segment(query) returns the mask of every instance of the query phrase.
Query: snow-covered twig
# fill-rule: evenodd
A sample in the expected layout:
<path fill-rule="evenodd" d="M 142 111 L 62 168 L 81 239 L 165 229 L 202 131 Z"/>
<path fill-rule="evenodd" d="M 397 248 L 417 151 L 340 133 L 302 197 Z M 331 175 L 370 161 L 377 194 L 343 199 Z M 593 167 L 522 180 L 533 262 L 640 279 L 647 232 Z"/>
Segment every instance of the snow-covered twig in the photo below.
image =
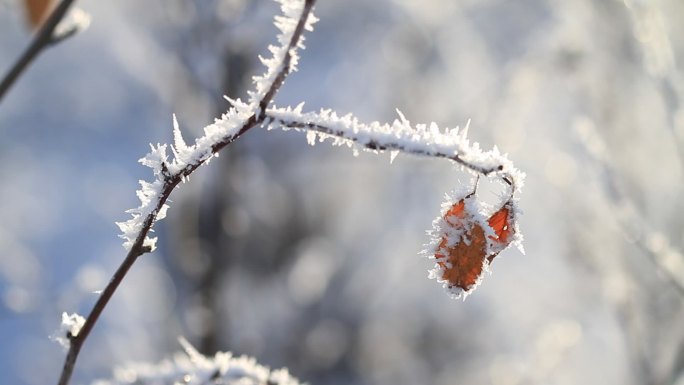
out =
<path fill-rule="evenodd" d="M 513 166 L 512 162 L 499 152 L 496 147 L 490 151 L 482 151 L 477 143 L 470 143 L 466 136 L 468 129 L 459 130 L 458 128 L 441 130 L 435 123 L 412 125 L 398 110 L 399 118 L 390 124 L 375 122 L 366 125 L 352 115 L 339 116 L 332 110 L 322 110 L 317 113 L 302 113 L 302 104 L 294 108 L 273 108 L 266 111 L 268 119 L 265 123 L 269 129 L 276 128 L 306 130 L 308 143 L 313 144 L 318 140 L 323 141 L 330 137 L 335 145 L 358 145 L 370 151 L 391 151 L 394 157 L 399 152 L 449 159 L 471 171 L 486 176 L 499 176 L 517 191 L 522 185 L 523 174 Z"/>
<path fill-rule="evenodd" d="M 78 32 L 78 28 L 70 29 L 56 36 L 55 32 L 58 26 L 67 13 L 74 0 L 63 0 L 55 9 L 40 29 L 31 43 L 4 77 L 0 83 L 0 101 L 24 71 L 37 56 L 41 52 L 46 48 L 64 40 Z"/>
<path fill-rule="evenodd" d="M 447 213 L 465 196 L 471 197 L 475 195 L 474 189 L 464 194 L 457 193 L 447 197 L 442 213 L 433 223 L 433 229 L 429 231 L 432 239 L 421 254 L 436 261 L 435 266 L 430 272 L 429 277 L 437 280 L 447 291 L 452 298 L 464 298 L 478 286 L 482 278 L 481 271 L 488 271 L 492 259 L 510 245 L 515 245 L 522 251 L 522 235 L 516 222 L 520 212 L 516 196 L 523 184 L 524 176 L 505 155 L 500 154 L 496 147 L 489 151 L 482 151 L 477 143 L 471 143 L 466 137 L 467 129 L 440 129 L 435 123 L 413 125 L 398 111 L 399 117 L 390 124 L 375 122 L 368 124 L 362 123 L 352 115 L 339 116 L 332 110 L 322 110 L 317 113 L 303 113 L 301 104 L 295 108 L 273 108 L 266 111 L 268 118 L 264 123 L 267 129 L 279 128 L 306 131 L 307 141 L 312 145 L 319 141 L 332 140 L 333 145 L 347 145 L 354 148 L 359 147 L 372 152 L 391 151 L 391 161 L 401 152 L 448 159 L 476 174 L 500 179 L 508 185 L 510 192 L 499 209 L 492 212 L 487 204 L 474 204 L 478 199 L 470 199 L 463 221 L 459 226 L 446 218 Z M 498 223 L 498 234 L 493 227 L 492 223 Z M 456 247 L 459 242 L 466 246 Z"/>
<path fill-rule="evenodd" d="M 289 73 L 296 69 L 297 60 L 296 49 L 302 47 L 304 29 L 311 30 L 316 19 L 311 13 L 315 0 L 294 1 L 280 0 L 283 16 L 276 16 L 275 24 L 282 31 L 278 36 L 280 45 L 268 47 L 274 57 L 262 60 L 267 67 L 266 75 L 255 77 L 256 91 L 250 93 L 249 104 L 234 100 L 234 106 L 215 123 L 205 127 L 205 135 L 197 140 L 193 146 L 186 145 L 182 138 L 178 125 L 174 120 L 174 132 L 175 146 L 171 147 L 175 156 L 173 160 L 169 161 L 166 154 L 167 145 L 158 145 L 144 158 L 139 161 L 153 169 L 155 177 L 153 182 L 141 181 L 142 188 L 137 192 L 142 205 L 130 211 L 132 218 L 125 222 L 118 224 L 123 231 L 124 245 L 128 250 L 128 254 L 100 295 L 77 336 L 70 336 L 70 344 L 58 385 L 65 385 L 69 383 L 80 350 L 105 307 L 129 270 L 139 256 L 154 249 L 156 239 L 147 237 L 154 223 L 165 216 L 167 207 L 166 202 L 174 189 L 201 165 L 209 161 L 216 153 L 236 140 L 250 129 L 260 125 L 265 118 L 264 109 L 270 102 Z"/>
<path fill-rule="evenodd" d="M 278 36 L 279 46 L 268 46 L 273 57 L 261 59 L 267 68 L 265 74 L 254 78 L 255 87 L 247 101 L 231 100 L 232 106 L 222 117 L 204 128 L 204 135 L 195 140 L 193 145 L 186 144 L 175 116 L 173 126 L 174 145 L 158 144 L 139 162 L 153 169 L 154 181 L 140 181 L 141 187 L 137 192 L 141 205 L 129 211 L 131 218 L 119 224 L 128 254 L 101 294 L 78 334 L 70 337 L 70 345 L 58 385 L 67 385 L 71 376 L 81 347 L 113 294 L 139 256 L 155 249 L 156 239 L 148 237 L 155 222 L 165 217 L 168 207 L 166 203 L 173 190 L 200 166 L 209 162 L 221 150 L 235 141 L 253 127 L 307 129 L 310 142 L 318 138 L 335 137 L 337 143 L 355 144 L 371 151 L 391 150 L 394 154 L 399 151 L 449 159 L 478 174 L 493 177 L 499 177 L 509 185 L 513 195 L 522 185 L 523 176 L 504 155 L 500 154 L 496 148 L 490 151 L 482 151 L 477 143 L 469 143 L 463 130 L 440 130 L 435 124 L 413 126 L 402 116 L 391 124 L 363 124 L 350 115 L 340 117 L 331 111 L 303 114 L 300 107 L 281 109 L 269 106 L 288 74 L 295 70 L 298 61 L 297 48 L 303 48 L 303 31 L 311 29 L 316 19 L 311 12 L 315 0 L 277 0 L 281 5 L 282 15 L 275 18 L 275 23 L 281 32 Z M 172 153 L 172 158 L 167 153 L 168 147 Z"/>
<path fill-rule="evenodd" d="M 236 357 L 229 352 L 217 352 L 214 357 L 207 357 L 201 354 L 185 340 L 181 338 L 180 341 L 185 351 L 177 354 L 171 359 L 165 360 L 155 365 L 139 363 L 129 364 L 114 371 L 114 379 L 96 381 L 93 385 L 172 385 L 176 384 L 197 385 L 222 384 L 231 385 L 300 385 L 299 381 L 288 373 L 287 369 L 272 370 L 259 364 L 254 358 L 244 356 Z"/>

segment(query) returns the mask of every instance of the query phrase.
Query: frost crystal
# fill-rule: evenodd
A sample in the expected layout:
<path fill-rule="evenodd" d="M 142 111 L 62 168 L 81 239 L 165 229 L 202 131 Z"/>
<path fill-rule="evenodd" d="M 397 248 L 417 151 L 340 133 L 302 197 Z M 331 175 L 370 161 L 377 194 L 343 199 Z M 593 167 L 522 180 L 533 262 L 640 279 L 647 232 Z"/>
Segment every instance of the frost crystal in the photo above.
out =
<path fill-rule="evenodd" d="M 253 78 L 256 86 L 256 91 L 250 93 L 250 98 L 249 100 L 251 105 L 258 104 L 264 97 L 269 90 L 276 79 L 277 75 L 281 72 L 282 66 L 287 64 L 284 59 L 289 52 L 290 54 L 290 62 L 289 60 L 290 71 L 296 71 L 299 58 L 295 49 L 289 49 L 289 43 L 295 31 L 297 23 L 305 5 L 305 1 L 277 0 L 280 4 L 282 13 L 283 14 L 275 17 L 275 25 L 280 31 L 277 37 L 279 46 L 269 45 L 268 50 L 272 53 L 272 58 L 266 58 L 260 57 L 261 62 L 268 68 L 265 74 Z M 318 20 L 313 14 L 309 14 L 305 24 L 305 28 L 308 32 L 313 30 L 313 24 Z M 304 48 L 302 37 L 294 48 Z"/>
<path fill-rule="evenodd" d="M 170 360 L 166 360 L 156 365 L 140 363 L 131 364 L 115 370 L 113 379 L 96 381 L 92 385 L 169 385 L 182 384 L 189 385 L 212 384 L 237 385 L 300 385 L 299 381 L 288 373 L 287 369 L 273 370 L 258 364 L 255 359 L 246 356 L 234 357 L 230 352 L 219 352 L 213 357 L 206 357 L 199 353 L 186 340 L 180 339 L 184 349 L 184 353 L 178 353 Z"/>
<path fill-rule="evenodd" d="M 83 326 L 85 322 L 85 318 L 75 313 L 70 315 L 63 311 L 60 329 L 57 335 L 51 338 L 56 341 L 66 349 L 68 349 L 70 345 L 70 338 L 77 336 Z"/>
<path fill-rule="evenodd" d="M 57 39 L 61 39 L 74 34 L 79 33 L 85 30 L 90 26 L 91 20 L 91 15 L 79 8 L 74 8 L 63 18 L 55 28 L 52 36 Z"/>
<path fill-rule="evenodd" d="M 392 164 L 396 158 L 398 156 L 399 152 L 398 150 L 395 150 L 390 152 L 390 164 Z"/>

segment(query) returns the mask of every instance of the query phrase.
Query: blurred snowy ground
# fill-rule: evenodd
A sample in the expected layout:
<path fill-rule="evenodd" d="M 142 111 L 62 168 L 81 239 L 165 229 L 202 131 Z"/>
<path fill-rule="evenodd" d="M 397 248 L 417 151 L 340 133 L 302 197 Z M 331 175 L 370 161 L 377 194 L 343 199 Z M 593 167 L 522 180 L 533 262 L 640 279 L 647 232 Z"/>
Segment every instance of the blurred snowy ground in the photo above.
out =
<path fill-rule="evenodd" d="M 83 348 L 74 384 L 108 376 L 113 366 L 132 361 L 156 361 L 179 349 L 176 337 L 182 334 L 206 353 L 221 349 L 256 356 L 262 364 L 289 368 L 294 375 L 313 384 L 672 384 L 684 371 L 684 297 L 629 238 L 668 239 L 675 251 L 684 248 L 682 127 L 680 63 L 684 61 L 684 4 L 677 0 L 623 2 L 590 0 L 350 1 L 319 1 L 316 14 L 322 19 L 308 37 L 298 73 L 291 76 L 276 100 L 278 106 L 306 102 L 305 110 L 328 107 L 369 120 L 392 120 L 398 107 L 413 122 L 435 121 L 441 126 L 463 126 L 471 118 L 470 137 L 488 148 L 496 144 L 528 175 L 521 199 L 526 255 L 509 249 L 495 260 L 493 272 L 466 302 L 454 301 L 425 275 L 431 263 L 417 256 L 445 192 L 470 178 L 445 162 L 400 155 L 391 166 L 388 155 L 361 154 L 325 145 L 309 147 L 301 133 L 252 132 L 175 192 L 168 217 L 156 227 L 161 249 L 138 262 Z M 125 210 L 138 205 L 134 192 L 148 170 L 136 163 L 152 143 L 171 141 L 171 114 L 175 112 L 189 138 L 227 107 L 221 96 L 227 89 L 244 98 L 243 79 L 262 70 L 255 58 L 274 38 L 275 3 L 232 0 L 90 2 L 77 3 L 93 16 L 90 29 L 41 55 L 0 105 L 0 214 L 0 370 L 6 383 L 43 384 L 56 381 L 65 353 L 47 337 L 58 329 L 61 311 L 86 313 L 124 254 L 114 221 L 126 219 Z M 593 168 L 576 128 L 593 126 L 603 139 L 614 175 L 642 221 L 627 229 L 617 220 L 616 199 L 606 187 L 606 176 Z M 0 68 L 3 74 L 29 41 L 16 0 L 0 4 Z"/>

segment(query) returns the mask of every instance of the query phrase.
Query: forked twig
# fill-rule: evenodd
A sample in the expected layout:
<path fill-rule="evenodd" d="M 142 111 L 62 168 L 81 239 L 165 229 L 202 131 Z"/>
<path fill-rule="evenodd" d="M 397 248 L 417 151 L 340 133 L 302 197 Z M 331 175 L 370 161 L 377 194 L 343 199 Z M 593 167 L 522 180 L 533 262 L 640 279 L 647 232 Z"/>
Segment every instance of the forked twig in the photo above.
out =
<path fill-rule="evenodd" d="M 188 165 L 175 173 L 165 175 L 163 188 L 156 206 L 145 218 L 139 233 L 124 260 L 100 295 L 84 324 L 76 336 L 69 336 L 70 343 L 58 384 L 67 385 L 71 377 L 80 351 L 82 347 L 107 304 L 126 275 L 139 256 L 151 251 L 151 247 L 145 244 L 146 238 L 171 193 L 177 185 L 210 158 L 206 158 L 193 164 Z M 289 43 L 286 55 L 280 70 L 268 91 L 260 101 L 266 105 L 274 96 L 285 78 L 292 70 L 290 62 L 303 33 L 307 19 L 316 0 L 305 0 L 305 4 L 300 18 Z M 265 117 L 262 113 L 256 113 L 246 120 L 237 132 L 212 146 L 211 151 L 216 153 L 236 140 L 250 129 L 261 124 Z M 71 1 L 65 0 L 62 5 Z"/>
<path fill-rule="evenodd" d="M 141 181 L 142 188 L 138 192 L 142 206 L 131 210 L 132 218 L 118 225 L 123 232 L 124 246 L 130 251 L 101 294 L 80 330 L 70 338 L 70 345 L 58 385 L 68 384 L 81 348 L 108 302 L 138 257 L 154 249 L 155 239 L 147 238 L 155 222 L 165 216 L 169 196 L 179 183 L 183 182 L 200 166 L 206 163 L 221 150 L 235 141 L 254 127 L 307 129 L 312 135 L 335 136 L 345 144 L 357 144 L 367 149 L 376 151 L 389 150 L 447 158 L 478 174 L 501 177 L 515 190 L 521 186 L 523 176 L 508 159 L 496 150 L 485 152 L 476 144 L 470 144 L 465 137 L 465 131 L 452 130 L 440 131 L 435 124 L 411 126 L 403 116 L 390 125 L 375 122 L 368 125 L 360 124 L 353 116 L 339 117 L 329 112 L 302 114 L 299 107 L 295 109 L 279 109 L 269 106 L 288 74 L 295 70 L 298 58 L 297 49 L 303 47 L 303 33 L 316 19 L 311 13 L 315 0 L 305 0 L 301 3 L 279 0 L 286 16 L 276 17 L 276 25 L 283 32 L 279 36 L 280 47 L 271 46 L 272 58 L 262 60 L 267 67 L 266 74 L 255 78 L 256 86 L 247 103 L 237 100 L 232 101 L 233 107 L 219 119 L 204 129 L 204 135 L 196 140 L 194 145 L 188 146 L 183 139 L 178 125 L 174 118 L 174 133 L 173 160 L 169 161 L 166 154 L 167 145 L 152 146 L 152 152 L 139 161 L 153 169 L 156 179 L 152 182 Z"/>
<path fill-rule="evenodd" d="M 75 31 L 68 32 L 62 36 L 55 37 L 54 34 L 56 28 L 68 11 L 74 0 L 62 0 L 39 30 L 31 43 L 4 77 L 0 83 L 0 102 L 5 95 L 24 71 L 37 56 L 43 50 L 72 35 Z"/>

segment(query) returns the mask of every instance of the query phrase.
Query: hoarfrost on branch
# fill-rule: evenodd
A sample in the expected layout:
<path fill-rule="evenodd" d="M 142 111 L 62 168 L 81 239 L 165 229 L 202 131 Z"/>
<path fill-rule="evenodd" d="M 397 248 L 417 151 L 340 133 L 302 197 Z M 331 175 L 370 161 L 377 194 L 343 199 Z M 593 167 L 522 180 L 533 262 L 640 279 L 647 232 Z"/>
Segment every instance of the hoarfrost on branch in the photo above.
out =
<path fill-rule="evenodd" d="M 278 0 L 282 14 L 275 17 L 275 26 L 281 31 L 277 36 L 278 45 L 269 45 L 270 58 L 260 58 L 266 69 L 265 74 L 253 77 L 254 89 L 248 93 L 247 101 L 226 98 L 232 105 L 227 112 L 203 129 L 204 134 L 188 145 L 183 137 L 181 127 L 173 116 L 173 145 L 161 144 L 151 145 L 151 151 L 138 162 L 152 169 L 154 177 L 153 181 L 141 181 L 137 195 L 141 202 L 139 206 L 128 211 L 132 218 L 118 224 L 128 254 L 98 299 L 79 333 L 72 339 L 59 383 L 64 385 L 68 383 L 81 347 L 111 297 L 138 257 L 155 249 L 156 238 L 148 236 L 155 222 L 165 217 L 168 208 L 167 201 L 172 191 L 201 165 L 209 162 L 221 150 L 255 127 L 290 129 L 307 131 L 307 139 L 311 144 L 330 138 L 337 144 L 348 144 L 355 152 L 360 148 L 374 152 L 389 151 L 393 160 L 399 152 L 449 159 L 475 174 L 499 179 L 511 187 L 512 195 L 522 187 L 524 175 L 514 167 L 511 161 L 496 148 L 484 152 L 477 143 L 471 143 L 466 137 L 467 130 L 449 129 L 442 130 L 435 123 L 413 125 L 399 112 L 399 118 L 390 124 L 375 122 L 364 124 L 351 115 L 338 116 L 335 112 L 328 110 L 306 113 L 302 112 L 303 103 L 296 107 L 278 108 L 272 105 L 272 101 L 288 74 L 296 70 L 298 62 L 297 50 L 304 47 L 303 31 L 310 31 L 317 20 L 312 11 L 315 0 Z"/>
<path fill-rule="evenodd" d="M 166 360 L 154 365 L 141 363 L 132 363 L 115 370 L 113 379 L 96 381 L 93 385 L 171 385 L 178 384 L 197 385 L 218 383 L 230 385 L 261 385 L 265 384 L 280 385 L 300 385 L 299 381 L 290 375 L 287 369 L 272 370 L 257 363 L 254 358 L 243 356 L 235 357 L 229 352 L 217 352 L 214 357 L 207 357 L 201 354 L 185 340 L 181 338 L 180 341 L 185 351 L 177 353 L 172 359 Z"/>

